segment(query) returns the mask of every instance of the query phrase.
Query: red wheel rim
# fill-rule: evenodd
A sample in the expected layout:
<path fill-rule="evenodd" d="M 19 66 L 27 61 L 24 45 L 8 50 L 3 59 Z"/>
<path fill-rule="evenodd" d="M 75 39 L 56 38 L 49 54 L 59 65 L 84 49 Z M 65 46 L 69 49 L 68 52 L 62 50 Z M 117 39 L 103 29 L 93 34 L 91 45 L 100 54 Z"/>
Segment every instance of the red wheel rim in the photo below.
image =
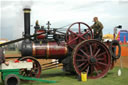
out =
<path fill-rule="evenodd" d="M 41 74 L 41 67 L 39 63 L 35 58 L 31 57 L 23 57 L 18 60 L 22 61 L 26 61 L 28 59 L 32 60 L 33 64 L 33 67 L 30 71 L 26 69 L 21 69 L 20 72 L 21 75 L 26 76 L 39 78 Z"/>
<path fill-rule="evenodd" d="M 111 63 L 111 56 L 109 51 L 107 47 L 102 43 L 96 40 L 87 40 L 89 41 L 84 41 L 77 45 L 73 52 L 73 63 L 75 70 L 79 76 L 82 73 L 80 72 L 85 72 L 85 70 L 88 74 L 88 78 L 95 79 L 100 78 L 105 76 L 109 70 Z"/>
<path fill-rule="evenodd" d="M 82 41 L 85 40 L 94 38 L 93 37 L 92 30 L 91 29 L 86 23 L 80 22 L 75 22 L 77 23 L 73 23 L 67 30 L 66 35 L 66 41 L 69 47 L 72 48 Z M 75 24 L 76 26 L 78 24 L 77 32 L 74 32 L 74 30 L 72 30 L 72 28 Z M 87 27 L 86 32 L 83 32 L 82 34 L 82 28 L 84 28 L 80 26 L 83 25 L 85 27 Z M 86 37 L 85 38 L 85 36 L 86 36 Z"/>

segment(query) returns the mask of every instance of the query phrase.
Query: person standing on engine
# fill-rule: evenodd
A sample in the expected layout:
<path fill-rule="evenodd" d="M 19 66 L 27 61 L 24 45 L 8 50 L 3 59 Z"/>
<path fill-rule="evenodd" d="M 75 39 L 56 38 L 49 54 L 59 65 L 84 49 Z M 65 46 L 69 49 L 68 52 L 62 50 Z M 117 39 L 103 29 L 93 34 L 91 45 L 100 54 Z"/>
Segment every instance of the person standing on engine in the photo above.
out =
<path fill-rule="evenodd" d="M 91 27 L 94 31 L 93 34 L 94 32 L 94 39 L 96 39 L 100 41 L 102 40 L 103 33 L 102 32 L 103 27 L 102 23 L 98 20 L 98 17 L 94 17 L 93 19 L 94 23 Z"/>
<path fill-rule="evenodd" d="M 0 48 L 0 66 L 3 62 L 4 63 L 7 65 L 10 63 L 6 62 L 5 61 L 5 57 L 3 52 L 3 48 L 1 46 Z"/>

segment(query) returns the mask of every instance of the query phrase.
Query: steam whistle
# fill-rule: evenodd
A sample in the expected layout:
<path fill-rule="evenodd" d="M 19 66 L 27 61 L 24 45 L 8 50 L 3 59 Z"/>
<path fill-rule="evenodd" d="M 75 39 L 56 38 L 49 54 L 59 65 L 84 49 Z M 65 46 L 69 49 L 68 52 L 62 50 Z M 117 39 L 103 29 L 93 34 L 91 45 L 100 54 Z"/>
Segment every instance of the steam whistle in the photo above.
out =
<path fill-rule="evenodd" d="M 35 30 L 40 29 L 40 26 L 38 20 L 37 20 L 35 24 L 35 28 L 34 26 Z"/>
<path fill-rule="evenodd" d="M 35 24 L 37 25 L 35 26 L 39 26 L 38 19 Z"/>

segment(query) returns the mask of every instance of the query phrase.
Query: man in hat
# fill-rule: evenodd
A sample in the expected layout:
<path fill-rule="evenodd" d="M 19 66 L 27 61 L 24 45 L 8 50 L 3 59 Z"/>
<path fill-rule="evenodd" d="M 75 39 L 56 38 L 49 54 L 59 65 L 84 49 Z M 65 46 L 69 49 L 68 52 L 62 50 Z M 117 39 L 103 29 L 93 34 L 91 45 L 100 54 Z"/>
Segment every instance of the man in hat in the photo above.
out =
<path fill-rule="evenodd" d="M 103 34 L 102 31 L 103 27 L 102 23 L 98 20 L 98 17 L 94 17 L 93 19 L 94 23 L 91 27 L 94 31 L 93 34 L 94 32 L 94 39 L 100 40 L 101 42 Z"/>
<path fill-rule="evenodd" d="M 2 63 L 6 63 L 4 64 L 9 65 L 9 63 L 7 62 L 5 62 L 5 57 L 4 56 L 3 49 L 4 48 L 0 47 L 0 66 Z"/>

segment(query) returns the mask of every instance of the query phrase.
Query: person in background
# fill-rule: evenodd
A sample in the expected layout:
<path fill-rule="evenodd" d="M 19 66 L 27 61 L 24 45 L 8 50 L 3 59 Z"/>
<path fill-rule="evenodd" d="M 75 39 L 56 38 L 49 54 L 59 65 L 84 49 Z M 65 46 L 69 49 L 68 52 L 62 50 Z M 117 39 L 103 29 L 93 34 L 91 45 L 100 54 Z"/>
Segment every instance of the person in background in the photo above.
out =
<path fill-rule="evenodd" d="M 102 23 L 98 20 L 98 17 L 94 17 L 93 19 L 94 23 L 91 27 L 94 31 L 93 34 L 94 32 L 94 39 L 96 39 L 100 41 L 102 40 L 103 33 L 102 32 L 103 27 Z"/>
<path fill-rule="evenodd" d="M 0 66 L 2 63 L 6 63 L 4 64 L 9 65 L 9 62 L 5 62 L 5 57 L 3 52 L 3 48 L 1 47 L 0 47 Z"/>

